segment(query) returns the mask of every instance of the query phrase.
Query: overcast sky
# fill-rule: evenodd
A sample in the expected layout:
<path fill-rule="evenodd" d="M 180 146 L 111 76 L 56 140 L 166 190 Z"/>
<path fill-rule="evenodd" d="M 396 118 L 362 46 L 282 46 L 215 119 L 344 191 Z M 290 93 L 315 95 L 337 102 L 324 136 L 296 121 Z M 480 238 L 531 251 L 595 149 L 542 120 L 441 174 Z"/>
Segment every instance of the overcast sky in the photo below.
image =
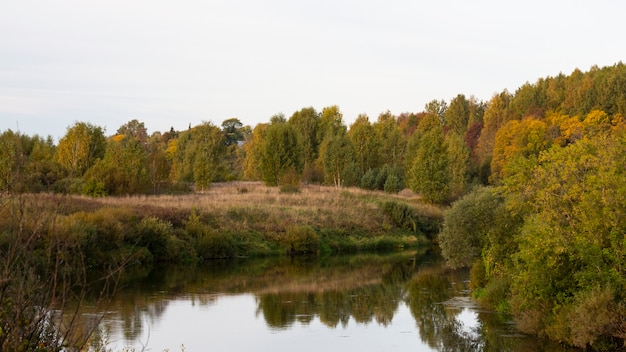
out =
<path fill-rule="evenodd" d="M 431 99 L 450 99 L 460 93 L 486 101 L 505 88 L 512 92 L 527 81 L 534 83 L 538 78 L 571 73 L 576 67 L 586 72 L 593 65 L 610 66 L 626 58 L 626 1 L 498 1 L 310 0 L 240 0 L 170 1 L 148 0 L 0 0 L 0 131 L 11 129 L 30 135 L 53 136 L 56 142 L 75 121 L 86 121 L 106 128 L 108 136 L 132 118 L 144 122 L 150 133 L 156 131 L 181 130 L 208 120 L 219 126 L 227 118 L 236 117 L 253 127 L 280 112 L 288 117 L 295 111 L 311 106 L 320 111 L 324 106 L 339 105 L 348 126 L 360 113 L 366 113 L 373 122 L 381 112 L 420 112 Z"/>

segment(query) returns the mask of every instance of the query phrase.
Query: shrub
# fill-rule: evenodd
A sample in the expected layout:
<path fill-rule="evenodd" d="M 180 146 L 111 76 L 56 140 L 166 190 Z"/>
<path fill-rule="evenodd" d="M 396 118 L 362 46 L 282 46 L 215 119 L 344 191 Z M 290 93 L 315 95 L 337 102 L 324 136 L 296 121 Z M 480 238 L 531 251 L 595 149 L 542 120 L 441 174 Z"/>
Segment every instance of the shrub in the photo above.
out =
<path fill-rule="evenodd" d="M 412 231 L 416 233 L 418 232 L 417 224 L 418 226 L 417 216 L 412 208 L 406 204 L 401 202 L 393 201 L 386 201 L 382 206 L 383 213 L 389 217 L 394 225 L 401 228 Z"/>
<path fill-rule="evenodd" d="M 227 233 L 211 231 L 207 231 L 198 238 L 197 252 L 200 257 L 204 259 L 211 259 L 234 258 L 238 253 L 237 243 L 231 234 Z"/>
<path fill-rule="evenodd" d="M 347 166 L 342 173 L 343 183 L 343 187 L 356 187 L 360 186 L 361 178 L 361 172 L 359 166 L 354 161 L 347 165 Z"/>
<path fill-rule="evenodd" d="M 146 247 L 154 257 L 154 261 L 172 261 L 178 258 L 178 241 L 173 235 L 173 229 L 172 224 L 154 217 L 149 217 L 142 219 L 137 229 L 140 244 Z"/>
<path fill-rule="evenodd" d="M 83 190 L 84 185 L 85 181 L 81 178 L 64 178 L 54 183 L 53 188 L 54 193 L 70 194 L 81 194 Z"/>
<path fill-rule="evenodd" d="M 294 185 L 290 184 L 285 184 L 280 186 L 279 191 L 280 193 L 285 194 L 298 193 L 301 191 L 300 190 L 299 186 Z"/>
<path fill-rule="evenodd" d="M 483 305 L 491 309 L 495 309 L 502 313 L 508 313 L 501 310 L 508 310 L 508 305 L 507 301 L 510 290 L 510 280 L 505 277 L 501 277 L 490 280 L 484 287 L 484 289 L 482 292 L 482 297 L 479 298 L 479 302 Z"/>
<path fill-rule="evenodd" d="M 483 262 L 480 258 L 474 262 L 474 263 L 470 271 L 470 284 L 469 282 L 470 289 L 474 290 L 479 288 L 483 288 L 487 281 L 486 274 L 486 270 Z"/>
<path fill-rule="evenodd" d="M 403 188 L 399 175 L 392 174 L 387 177 L 387 178 L 384 184 L 384 191 L 388 193 L 396 193 L 400 192 Z"/>
<path fill-rule="evenodd" d="M 102 197 L 106 196 L 106 192 L 105 185 L 103 182 L 98 181 L 94 179 L 90 179 L 86 182 L 85 182 L 82 188 L 82 194 L 94 197 Z"/>
<path fill-rule="evenodd" d="M 287 252 L 294 254 L 296 253 L 301 254 L 314 254 L 319 253 L 320 247 L 320 239 L 316 231 L 309 226 L 303 225 L 301 226 L 294 226 L 287 228 L 285 238 L 285 244 L 287 248 Z"/>
<path fill-rule="evenodd" d="M 591 291 L 582 293 L 577 296 L 567 317 L 568 326 L 571 333 L 571 343 L 578 347 L 584 348 L 588 345 L 594 347 L 601 347 L 595 345 L 611 345 L 610 340 L 606 334 L 611 333 L 614 328 L 618 326 L 620 319 L 618 306 L 615 301 L 615 291 L 609 287 L 602 289 L 597 287 Z M 608 347 L 612 350 L 617 346 L 606 346 L 601 349 Z"/>
<path fill-rule="evenodd" d="M 486 235 L 494 226 L 496 222 L 496 216 L 504 205 L 503 200 L 495 194 L 491 188 L 479 187 L 452 204 L 452 207 L 445 211 L 443 228 L 438 237 L 443 256 L 446 260 L 448 265 L 453 268 L 468 266 L 479 256 L 486 241 Z"/>
<path fill-rule="evenodd" d="M 378 171 L 375 169 L 369 169 L 369 170 L 365 172 L 361 179 L 361 188 L 371 190 L 375 190 L 377 186 L 376 182 L 378 175 Z"/>

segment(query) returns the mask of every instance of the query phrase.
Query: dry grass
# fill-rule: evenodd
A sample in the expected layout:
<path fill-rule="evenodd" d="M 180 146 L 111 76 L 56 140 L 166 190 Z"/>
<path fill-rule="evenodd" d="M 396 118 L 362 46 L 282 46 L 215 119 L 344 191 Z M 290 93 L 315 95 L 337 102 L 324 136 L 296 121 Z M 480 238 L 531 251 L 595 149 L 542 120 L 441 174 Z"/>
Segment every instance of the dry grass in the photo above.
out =
<path fill-rule="evenodd" d="M 326 228 L 350 232 L 358 231 L 379 234 L 388 229 L 385 217 L 379 208 L 380 202 L 393 199 L 400 200 L 418 207 L 421 214 L 426 216 L 437 217 L 441 215 L 441 208 L 423 204 L 417 196 L 405 191 L 398 195 L 391 195 L 381 192 L 366 191 L 358 188 L 341 188 L 313 185 L 302 187 L 299 193 L 281 193 L 278 188 L 266 186 L 257 182 L 233 182 L 215 184 L 206 192 L 183 195 L 168 195 L 94 198 L 76 197 L 76 201 L 89 208 L 88 204 L 97 203 L 101 206 L 123 207 L 131 209 L 145 215 L 155 215 L 169 220 L 176 225 L 193 211 L 209 217 L 214 220 L 214 227 L 239 231 L 252 230 L 267 233 L 284 232 L 287 227 L 295 225 L 308 225 L 318 229 Z"/>

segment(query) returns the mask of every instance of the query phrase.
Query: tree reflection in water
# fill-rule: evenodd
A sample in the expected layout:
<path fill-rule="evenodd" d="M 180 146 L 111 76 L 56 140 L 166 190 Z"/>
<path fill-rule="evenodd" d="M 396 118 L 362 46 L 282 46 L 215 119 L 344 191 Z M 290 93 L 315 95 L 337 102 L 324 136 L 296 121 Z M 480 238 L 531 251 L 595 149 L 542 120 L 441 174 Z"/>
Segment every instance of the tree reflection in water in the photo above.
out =
<path fill-rule="evenodd" d="M 494 313 L 478 311 L 479 324 L 471 331 L 458 318 L 463 309 L 443 304 L 452 298 L 467 294 L 467 271 L 451 271 L 442 266 L 437 256 L 432 254 L 399 253 L 392 255 L 361 255 L 324 258 L 289 258 L 211 262 L 201 266 L 180 268 L 170 267 L 132 276 L 127 279 L 125 289 L 114 298 L 110 311 L 102 326 L 103 334 L 122 336 L 128 341 L 137 341 L 148 327 L 157 324 L 173 300 L 189 300 L 193 306 L 206 307 L 213 305 L 226 295 L 253 294 L 256 304 L 256 317 L 262 318 L 270 329 L 284 331 L 298 324 L 306 326 L 317 320 L 330 329 L 348 326 L 351 321 L 357 324 L 376 324 L 386 327 L 391 324 L 400 307 L 408 310 L 414 319 L 421 340 L 432 349 L 440 351 L 519 351 L 538 348 L 535 339 L 510 338 L 510 333 Z"/>

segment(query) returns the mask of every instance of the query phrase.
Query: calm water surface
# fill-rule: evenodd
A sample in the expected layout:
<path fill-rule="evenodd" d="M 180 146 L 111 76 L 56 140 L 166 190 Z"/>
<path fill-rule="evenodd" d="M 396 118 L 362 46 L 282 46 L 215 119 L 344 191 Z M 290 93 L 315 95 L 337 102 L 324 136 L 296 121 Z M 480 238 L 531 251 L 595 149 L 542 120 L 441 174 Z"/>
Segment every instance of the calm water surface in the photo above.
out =
<path fill-rule="evenodd" d="M 136 273 L 125 278 L 123 290 L 116 296 L 102 323 L 98 338 L 107 340 L 107 349 L 117 351 L 130 347 L 138 351 L 181 351 L 184 344 L 184 351 L 338 351 L 566 351 L 559 346 L 518 334 L 512 325 L 491 312 L 480 310 L 469 300 L 467 287 L 468 271 L 451 271 L 442 266 L 436 256 L 403 253 L 390 255 L 358 255 L 326 258 L 294 259 L 290 258 L 209 262 L 193 267 L 171 267 Z"/>

